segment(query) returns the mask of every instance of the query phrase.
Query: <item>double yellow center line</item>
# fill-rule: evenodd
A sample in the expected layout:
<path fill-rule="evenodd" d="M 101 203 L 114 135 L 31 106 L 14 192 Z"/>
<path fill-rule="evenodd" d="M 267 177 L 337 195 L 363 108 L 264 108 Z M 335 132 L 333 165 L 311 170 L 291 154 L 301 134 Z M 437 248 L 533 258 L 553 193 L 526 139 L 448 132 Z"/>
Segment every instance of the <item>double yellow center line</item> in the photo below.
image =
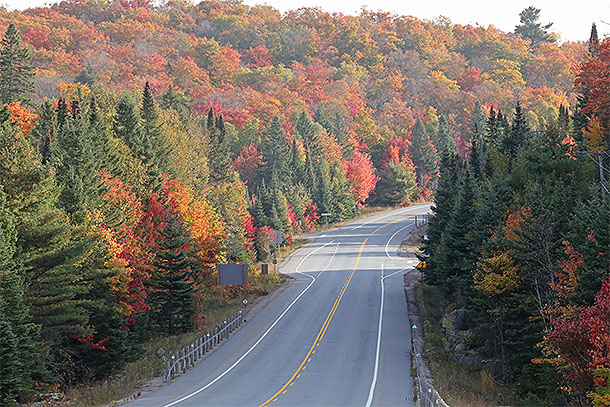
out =
<path fill-rule="evenodd" d="M 352 271 L 334 303 L 322 327 L 318 333 L 316 339 L 307 353 L 304 359 L 296 371 L 288 381 L 284 384 L 282 388 L 278 391 L 266 401 L 258 407 L 263 407 L 272 402 L 277 401 L 279 396 L 286 393 L 288 387 L 293 385 L 295 380 L 300 377 L 301 371 L 306 369 L 306 365 L 311 359 L 311 355 L 316 352 L 315 348 L 319 345 L 319 343 L 323 338 L 327 329 L 330 324 L 346 290 L 349 285 L 358 265 L 365 245 L 369 238 L 366 238 L 361 244 L 355 264 Z"/>

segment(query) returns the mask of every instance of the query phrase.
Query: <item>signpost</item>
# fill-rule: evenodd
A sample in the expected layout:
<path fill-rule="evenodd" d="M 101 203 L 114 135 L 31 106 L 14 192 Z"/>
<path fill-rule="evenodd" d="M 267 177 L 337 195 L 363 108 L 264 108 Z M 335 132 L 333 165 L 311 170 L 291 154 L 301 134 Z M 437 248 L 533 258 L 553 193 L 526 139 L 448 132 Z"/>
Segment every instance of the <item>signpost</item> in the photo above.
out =
<path fill-rule="evenodd" d="M 220 285 L 221 299 L 223 298 L 223 285 L 248 285 L 248 265 L 244 264 L 217 264 L 218 280 L 218 285 Z"/>
<path fill-rule="evenodd" d="M 274 234 L 273 238 L 270 243 L 270 245 L 275 245 L 276 249 L 273 255 L 274 273 L 277 272 L 276 267 L 277 269 L 278 256 L 280 248 L 280 244 L 282 244 L 283 240 L 283 236 L 282 231 L 277 231 L 273 230 Z"/>
<path fill-rule="evenodd" d="M 268 266 L 270 265 L 266 264 L 261 264 L 261 275 L 267 275 L 268 273 Z"/>
<path fill-rule="evenodd" d="M 325 218 L 325 225 L 328 226 L 328 217 L 332 216 L 331 215 L 331 213 L 322 213 L 319 215 Z"/>

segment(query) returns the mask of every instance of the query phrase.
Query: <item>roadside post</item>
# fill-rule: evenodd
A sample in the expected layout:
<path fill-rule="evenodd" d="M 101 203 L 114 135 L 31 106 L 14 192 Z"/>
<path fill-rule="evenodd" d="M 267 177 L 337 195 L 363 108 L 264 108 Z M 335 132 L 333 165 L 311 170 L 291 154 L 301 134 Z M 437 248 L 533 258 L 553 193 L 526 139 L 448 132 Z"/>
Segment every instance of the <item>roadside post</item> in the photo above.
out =
<path fill-rule="evenodd" d="M 329 213 L 325 212 L 327 213 L 322 213 L 319 215 L 325 218 L 325 226 L 328 226 L 328 217 L 331 216 L 331 213 Z"/>

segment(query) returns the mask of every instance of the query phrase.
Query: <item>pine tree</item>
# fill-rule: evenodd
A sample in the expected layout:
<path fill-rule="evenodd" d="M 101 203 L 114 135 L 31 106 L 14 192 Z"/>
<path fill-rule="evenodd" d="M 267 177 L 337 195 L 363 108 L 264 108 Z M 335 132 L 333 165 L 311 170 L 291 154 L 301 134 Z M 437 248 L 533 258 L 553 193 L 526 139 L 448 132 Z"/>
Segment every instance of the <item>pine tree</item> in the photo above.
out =
<path fill-rule="evenodd" d="M 572 118 L 572 136 L 576 142 L 582 145 L 583 141 L 582 131 L 587 128 L 589 118 L 585 111 L 590 99 L 590 94 L 591 90 L 581 84 L 577 90 L 577 101 Z M 593 22 L 588 47 L 589 53 L 588 58 L 591 59 L 596 57 L 599 45 L 599 40 L 596 26 Z"/>
<path fill-rule="evenodd" d="M 295 137 L 291 146 L 290 155 L 290 161 L 289 168 L 291 175 L 292 182 L 291 183 L 292 185 L 296 185 L 304 182 L 306 176 L 305 163 L 302 156 Z"/>
<path fill-rule="evenodd" d="M 33 82 L 32 80 L 35 73 L 35 68 L 29 65 L 30 59 L 30 53 L 28 49 L 21 46 L 21 38 L 15 26 L 12 22 L 8 27 L 0 43 L 0 105 L 27 98 L 27 94 L 34 90 Z"/>
<path fill-rule="evenodd" d="M 30 322 L 29 310 L 24 301 L 24 283 L 21 268 L 17 259 L 17 236 L 12 215 L 6 208 L 6 197 L 0 186 L 0 398 L 4 405 L 12 405 L 19 401 L 24 401 L 31 390 L 33 378 L 39 377 L 41 372 L 40 361 L 40 344 L 36 341 L 39 334 L 39 327 Z"/>
<path fill-rule="evenodd" d="M 150 167 L 149 171 L 153 179 L 158 179 L 162 173 L 169 171 L 169 161 L 170 147 L 166 142 L 163 136 L 158 114 L 150 86 L 147 80 L 143 92 L 141 113 L 142 121 L 142 129 L 144 139 L 149 140 L 151 148 L 150 154 Z"/>
<path fill-rule="evenodd" d="M 445 115 L 441 115 L 439 119 L 438 133 L 437 137 L 439 145 L 438 146 L 438 151 L 441 156 L 445 154 L 452 155 L 457 153 L 457 148 L 454 137 L 452 133 L 446 118 Z"/>
<path fill-rule="evenodd" d="M 473 143 L 475 138 L 479 141 L 483 138 L 487 127 L 487 119 L 484 114 L 480 103 L 477 99 L 474 104 L 472 115 L 468 126 L 470 131 L 470 142 Z"/>
<path fill-rule="evenodd" d="M 418 118 L 416 122 L 412 133 L 410 149 L 410 156 L 415 167 L 418 183 L 421 185 L 424 181 L 425 177 L 429 176 L 431 180 L 435 180 L 437 176 L 437 151 L 425 129 L 422 121 Z"/>
<path fill-rule="evenodd" d="M 520 22 L 521 24 L 515 27 L 515 34 L 520 34 L 524 37 L 530 39 L 533 47 L 538 47 L 541 42 L 555 42 L 554 38 L 548 31 L 554 23 L 552 23 L 542 26 L 538 21 L 540 17 L 540 9 L 530 6 L 522 11 L 520 14 Z"/>
<path fill-rule="evenodd" d="M 314 195 L 314 199 L 319 209 L 320 213 L 331 213 L 333 219 L 336 215 L 336 209 L 333 205 L 333 200 L 331 188 L 330 169 L 326 160 L 322 159 L 317 167 L 316 178 L 317 176 L 317 189 Z"/>
<path fill-rule="evenodd" d="M 356 215 L 356 207 L 353 196 L 350 190 L 350 185 L 348 182 L 343 169 L 339 164 L 335 164 L 331 169 L 330 173 L 331 177 L 330 189 L 333 200 L 333 205 L 336 209 L 336 215 L 334 221 L 340 221 L 352 218 Z"/>
<path fill-rule="evenodd" d="M 88 291 L 88 287 L 79 276 L 74 264 L 81 258 L 86 246 L 77 236 L 73 236 L 73 231 L 66 215 L 58 206 L 59 192 L 51 170 L 41 164 L 40 157 L 35 153 L 32 143 L 11 127 L 4 125 L 0 129 L 0 150 L 5 151 L 0 160 L 0 183 L 4 183 L 6 195 L 6 207 L 13 216 L 17 233 L 18 261 L 22 264 L 26 290 L 25 301 L 31 308 L 32 322 L 41 325 L 41 339 L 50 346 L 52 357 L 62 353 L 68 356 L 76 352 L 70 347 L 74 336 L 78 337 L 87 334 L 88 313 L 79 297 Z M 69 366 L 54 365 L 56 375 L 69 374 Z"/>
<path fill-rule="evenodd" d="M 152 141 L 148 134 L 144 130 L 143 122 L 135 104 L 130 98 L 123 96 L 118 103 L 113 127 L 114 133 L 119 139 L 125 142 L 132 152 L 134 157 L 140 160 L 144 164 L 148 176 L 147 185 L 148 189 L 155 189 L 159 188 L 161 181 L 159 177 L 159 170 L 156 166 L 156 160 L 155 149 Z"/>
<path fill-rule="evenodd" d="M 77 115 L 68 118 L 57 134 L 57 140 L 56 147 L 53 151 L 51 160 L 56 169 L 57 179 L 62 190 L 60 202 L 65 211 L 80 223 L 85 219 L 87 212 L 97 206 L 100 198 L 99 193 L 99 182 L 97 178 L 97 172 L 101 169 L 92 148 L 91 133 L 87 121 Z"/>
<path fill-rule="evenodd" d="M 290 174 L 289 169 L 289 153 L 290 147 L 284 131 L 278 117 L 275 116 L 266 131 L 266 137 L 261 150 L 261 154 L 264 162 L 260 168 L 260 178 L 265 180 L 268 183 L 277 183 L 281 188 L 288 183 Z"/>
<path fill-rule="evenodd" d="M 159 230 L 161 237 L 154 266 L 155 270 L 151 282 L 154 288 L 154 293 L 151 297 L 152 307 L 155 317 L 156 325 L 161 332 L 171 335 L 191 330 L 195 310 L 193 302 L 194 287 L 198 263 L 193 253 L 191 236 L 178 216 L 170 210 L 166 224 Z"/>
<path fill-rule="evenodd" d="M 441 285 L 446 293 L 455 297 L 458 306 L 462 306 L 467 294 L 471 289 L 473 285 L 472 275 L 478 254 L 473 246 L 474 240 L 470 232 L 475 221 L 474 217 L 473 192 L 470 174 L 466 173 L 462 178 L 455 206 L 452 213 L 451 218 L 445 230 L 446 237 L 442 242 L 439 253 L 439 266 L 441 278 Z"/>
<path fill-rule="evenodd" d="M 515 157 L 520 150 L 526 147 L 529 136 L 529 130 L 519 102 L 517 102 L 515 110 L 515 117 L 511 126 L 510 133 L 504 140 L 504 149 L 511 157 Z"/>
<path fill-rule="evenodd" d="M 226 137 L 226 130 L 222 113 L 215 118 L 212 109 L 209 109 L 206 125 L 206 131 L 208 135 L 210 144 L 210 148 L 208 156 L 208 161 L 210 169 L 210 180 L 214 183 L 226 182 L 229 178 L 232 169 L 231 164 L 231 160 L 228 143 Z"/>
<path fill-rule="evenodd" d="M 588 50 L 590 55 L 593 56 L 597 53 L 599 45 L 599 39 L 597 30 L 596 25 L 595 23 L 592 23 L 591 31 L 588 46 Z"/>
<path fill-rule="evenodd" d="M 376 186 L 376 193 L 371 199 L 375 205 L 394 206 L 406 204 L 410 201 L 416 189 L 417 185 L 415 179 L 415 172 L 412 166 L 409 166 L 403 163 L 396 163 L 389 161 L 380 173 L 380 179 Z"/>

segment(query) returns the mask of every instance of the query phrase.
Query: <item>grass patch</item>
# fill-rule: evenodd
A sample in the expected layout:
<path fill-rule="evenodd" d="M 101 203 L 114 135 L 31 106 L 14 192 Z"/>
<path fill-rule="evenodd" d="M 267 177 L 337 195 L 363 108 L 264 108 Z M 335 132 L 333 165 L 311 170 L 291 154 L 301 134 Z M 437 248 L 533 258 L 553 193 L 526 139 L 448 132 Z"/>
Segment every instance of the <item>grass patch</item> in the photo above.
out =
<path fill-rule="evenodd" d="M 436 287 L 421 282 L 416 289 L 418 302 L 425 333 L 425 353 L 434 381 L 437 391 L 450 406 L 469 407 L 481 407 L 518 404 L 517 400 L 510 390 L 495 383 L 492 374 L 480 366 L 471 366 L 455 361 L 444 349 L 444 335 L 441 328 L 443 313 L 442 305 L 444 301 L 441 291 Z"/>

